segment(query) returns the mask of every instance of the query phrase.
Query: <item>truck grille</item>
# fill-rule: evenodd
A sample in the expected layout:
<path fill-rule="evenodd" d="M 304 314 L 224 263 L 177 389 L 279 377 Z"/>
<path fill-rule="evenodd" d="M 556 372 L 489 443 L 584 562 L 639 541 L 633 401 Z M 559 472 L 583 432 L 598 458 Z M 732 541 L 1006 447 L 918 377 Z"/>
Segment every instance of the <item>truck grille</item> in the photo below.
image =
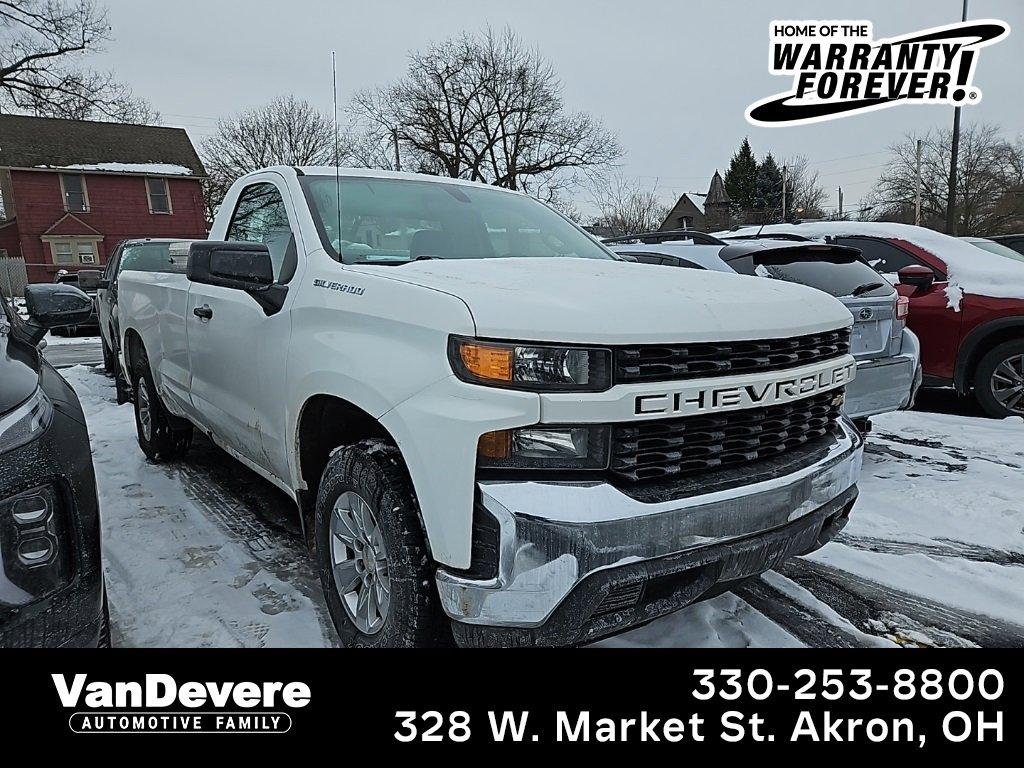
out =
<path fill-rule="evenodd" d="M 838 357 L 850 353 L 850 328 L 844 328 L 826 332 L 782 339 L 687 344 L 683 345 L 642 345 L 617 347 L 614 351 L 614 370 L 616 384 L 640 382 L 681 380 L 783 369 Z"/>
<path fill-rule="evenodd" d="M 741 465 L 783 453 L 824 435 L 834 426 L 841 413 L 840 390 L 833 390 L 784 404 L 723 413 L 613 425 L 610 471 L 615 478 L 630 482 L 657 480 L 710 470 L 719 467 Z"/>

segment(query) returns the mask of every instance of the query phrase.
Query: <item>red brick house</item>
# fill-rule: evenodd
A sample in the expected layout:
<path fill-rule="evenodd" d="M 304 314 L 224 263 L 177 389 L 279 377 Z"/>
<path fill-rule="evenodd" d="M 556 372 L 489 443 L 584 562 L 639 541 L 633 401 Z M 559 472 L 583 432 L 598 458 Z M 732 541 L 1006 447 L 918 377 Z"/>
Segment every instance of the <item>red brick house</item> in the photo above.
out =
<path fill-rule="evenodd" d="M 3 218 L 0 222 L 0 256 L 24 257 L 30 282 L 52 282 L 58 269 L 98 268 L 122 239 L 144 237 L 205 238 L 206 230 L 201 182 L 206 172 L 184 129 L 8 115 L 0 115 L 0 193 L 3 205 Z"/>

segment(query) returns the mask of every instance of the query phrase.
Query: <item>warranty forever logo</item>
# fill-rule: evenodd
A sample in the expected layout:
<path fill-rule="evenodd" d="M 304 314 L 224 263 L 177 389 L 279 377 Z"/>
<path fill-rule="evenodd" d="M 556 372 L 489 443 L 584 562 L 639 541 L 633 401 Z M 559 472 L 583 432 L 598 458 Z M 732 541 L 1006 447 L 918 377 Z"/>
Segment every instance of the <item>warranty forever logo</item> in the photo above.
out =
<path fill-rule="evenodd" d="M 894 38 L 874 40 L 871 21 L 859 20 L 797 21 L 772 21 L 770 27 L 769 72 L 794 78 L 791 90 L 756 102 L 746 112 L 747 121 L 758 126 L 779 126 L 819 122 L 907 103 L 964 105 L 980 102 L 982 94 L 972 83 L 980 49 L 1004 39 L 1011 31 L 1005 22 L 991 19 L 945 25 Z"/>

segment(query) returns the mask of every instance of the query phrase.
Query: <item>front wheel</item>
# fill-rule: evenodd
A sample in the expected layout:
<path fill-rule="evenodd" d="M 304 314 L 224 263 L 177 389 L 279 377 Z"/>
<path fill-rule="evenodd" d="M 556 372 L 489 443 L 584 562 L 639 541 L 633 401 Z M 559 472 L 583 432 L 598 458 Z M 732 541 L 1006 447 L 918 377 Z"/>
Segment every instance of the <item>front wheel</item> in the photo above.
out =
<path fill-rule="evenodd" d="M 316 555 L 320 577 L 331 617 L 345 647 L 422 647 L 451 644 L 451 626 L 440 605 L 434 581 L 434 568 L 421 530 L 416 499 L 398 449 L 383 440 L 365 440 L 334 452 L 323 473 L 316 503 L 315 530 Z"/>
<path fill-rule="evenodd" d="M 974 389 L 977 400 L 987 414 L 997 418 L 1004 418 L 1010 416 L 1024 416 L 1024 340 L 1013 340 L 1000 345 L 989 351 L 979 363 L 975 374 Z"/>
<path fill-rule="evenodd" d="M 186 453 L 192 442 L 193 429 L 191 424 L 170 414 L 165 408 L 155 387 L 147 361 L 143 358 L 135 364 L 132 374 L 133 379 L 132 384 L 136 425 L 139 445 L 150 460 L 156 462 L 164 462 L 179 458 Z"/>

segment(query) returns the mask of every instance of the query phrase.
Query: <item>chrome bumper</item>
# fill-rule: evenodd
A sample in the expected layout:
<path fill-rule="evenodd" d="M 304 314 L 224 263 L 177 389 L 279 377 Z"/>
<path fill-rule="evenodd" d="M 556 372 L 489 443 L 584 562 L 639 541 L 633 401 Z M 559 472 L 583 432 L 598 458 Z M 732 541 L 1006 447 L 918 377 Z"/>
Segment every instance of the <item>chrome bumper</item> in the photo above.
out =
<path fill-rule="evenodd" d="M 907 408 L 912 405 L 921 377 L 919 346 L 916 336 L 905 330 L 901 354 L 889 357 L 858 361 L 856 378 L 846 387 L 845 412 L 851 419 L 862 418 Z"/>
<path fill-rule="evenodd" d="M 563 601 L 583 580 L 595 573 L 681 553 L 700 551 L 780 529 L 822 509 L 852 488 L 859 477 L 864 443 L 853 425 L 842 419 L 829 444 L 820 448 L 812 462 L 773 477 L 679 499 L 653 503 L 640 502 L 609 483 L 525 482 L 479 482 L 479 501 L 499 526 L 497 576 L 489 579 L 471 579 L 441 568 L 436 577 L 442 605 L 452 620 L 473 625 L 526 628 L 542 626 Z M 752 474 L 737 470 L 737 476 L 750 478 Z"/>

